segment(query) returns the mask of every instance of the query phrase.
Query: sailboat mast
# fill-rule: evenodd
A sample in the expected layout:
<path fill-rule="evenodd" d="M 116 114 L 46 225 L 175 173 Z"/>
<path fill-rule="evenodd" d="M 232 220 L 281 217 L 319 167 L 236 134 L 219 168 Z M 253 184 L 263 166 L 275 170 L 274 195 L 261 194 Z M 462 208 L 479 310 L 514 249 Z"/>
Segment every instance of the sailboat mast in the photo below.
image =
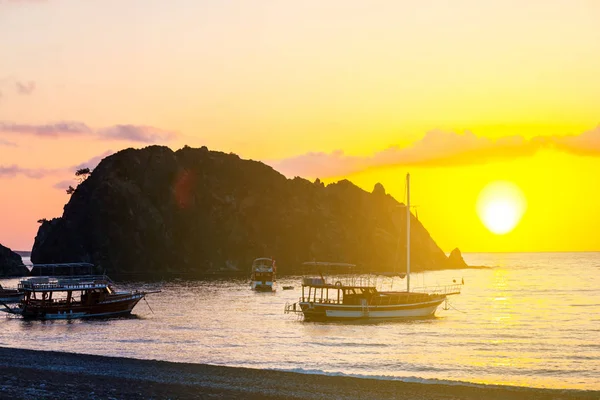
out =
<path fill-rule="evenodd" d="M 407 292 L 411 291 L 410 290 L 410 174 L 407 174 L 406 178 L 407 198 L 406 214 L 407 224 L 407 253 L 406 251 L 407 257 Z"/>

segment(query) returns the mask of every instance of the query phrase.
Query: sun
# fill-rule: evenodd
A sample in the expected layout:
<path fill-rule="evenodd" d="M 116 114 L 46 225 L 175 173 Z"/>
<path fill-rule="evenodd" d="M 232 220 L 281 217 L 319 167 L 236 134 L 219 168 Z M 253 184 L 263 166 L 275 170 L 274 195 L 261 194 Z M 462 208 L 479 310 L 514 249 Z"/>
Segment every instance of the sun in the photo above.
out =
<path fill-rule="evenodd" d="M 483 224 L 492 232 L 499 235 L 505 234 L 513 230 L 520 221 L 526 209 L 526 201 L 523 193 L 518 186 L 511 182 L 505 181 L 496 181 L 490 183 L 483 188 L 479 195 L 477 202 L 477 212 Z"/>

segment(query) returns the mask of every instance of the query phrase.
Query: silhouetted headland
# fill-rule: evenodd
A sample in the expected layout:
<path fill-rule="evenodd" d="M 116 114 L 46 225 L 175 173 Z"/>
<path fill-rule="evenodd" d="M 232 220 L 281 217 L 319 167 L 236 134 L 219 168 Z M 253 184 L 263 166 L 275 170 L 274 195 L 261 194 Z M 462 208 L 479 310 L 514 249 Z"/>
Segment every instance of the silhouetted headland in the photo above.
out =
<path fill-rule="evenodd" d="M 146 277 L 203 277 L 209 274 L 247 275 L 253 258 L 263 256 L 276 258 L 280 274 L 301 273 L 301 262 L 315 259 L 347 262 L 359 265 L 363 271 L 404 272 L 406 223 L 403 205 L 390 196 L 379 183 L 370 194 L 345 179 L 327 186 L 318 180 L 312 182 L 298 177 L 289 179 L 261 162 L 242 159 L 236 155 L 187 146 L 175 152 L 167 147 L 152 146 L 142 149 L 127 149 L 105 158 L 76 189 L 65 206 L 62 217 L 43 221 L 36 237 L 31 257 L 33 263 L 74 262 L 92 262 L 113 277 L 131 276 Z M 456 249 L 448 258 L 417 219 L 412 215 L 411 248 L 412 270 L 465 268 L 466 264 Z"/>
<path fill-rule="evenodd" d="M 4 277 L 19 276 L 27 275 L 29 271 L 24 265 L 21 256 L 15 252 L 8 248 L 0 244 L 0 276 Z"/>

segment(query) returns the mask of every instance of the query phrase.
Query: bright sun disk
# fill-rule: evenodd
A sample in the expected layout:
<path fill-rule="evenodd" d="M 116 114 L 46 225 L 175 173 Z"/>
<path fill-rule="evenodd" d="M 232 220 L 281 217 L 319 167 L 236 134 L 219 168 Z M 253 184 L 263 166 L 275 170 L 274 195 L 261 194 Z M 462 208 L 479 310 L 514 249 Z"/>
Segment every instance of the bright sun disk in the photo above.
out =
<path fill-rule="evenodd" d="M 518 186 L 511 182 L 501 181 L 497 181 L 488 184 L 480 193 L 477 203 L 477 212 L 482 222 L 491 232 L 501 235 L 512 231 L 522 218 L 526 208 L 526 202 L 523 193 Z"/>

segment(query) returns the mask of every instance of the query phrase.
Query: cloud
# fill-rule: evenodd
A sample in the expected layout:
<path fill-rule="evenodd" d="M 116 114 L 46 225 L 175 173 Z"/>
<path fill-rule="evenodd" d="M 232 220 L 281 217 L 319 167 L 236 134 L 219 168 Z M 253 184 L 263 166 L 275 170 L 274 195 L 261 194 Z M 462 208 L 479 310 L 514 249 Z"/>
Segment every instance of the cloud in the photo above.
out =
<path fill-rule="evenodd" d="M 17 124 L 13 122 L 5 121 L 0 121 L 0 134 L 16 134 L 29 135 L 48 138 L 71 137 L 76 136 L 93 138 L 107 140 L 121 140 L 133 142 L 149 143 L 166 142 L 175 139 L 178 135 L 173 131 L 166 130 L 150 126 L 136 125 L 116 125 L 104 128 L 94 129 L 84 123 L 75 121 L 64 121 L 46 124 Z"/>
<path fill-rule="evenodd" d="M 177 136 L 176 133 L 158 128 L 147 126 L 123 125 L 117 125 L 107 128 L 101 129 L 97 132 L 99 136 L 105 139 L 113 139 L 126 140 L 136 142 L 151 143 L 169 141 L 173 139 Z"/>
<path fill-rule="evenodd" d="M 110 150 L 108 150 L 103 153 L 77 165 L 70 167 L 69 170 L 74 173 L 76 171 L 83 168 L 90 168 L 92 171 L 99 164 L 101 160 L 110 155 L 114 153 L 114 151 Z"/>
<path fill-rule="evenodd" d="M 16 85 L 17 92 L 22 95 L 29 95 L 33 93 L 33 92 L 36 88 L 36 82 L 32 81 L 25 82 L 18 81 L 14 84 Z"/>
<path fill-rule="evenodd" d="M 563 151 L 579 155 L 598 156 L 600 155 L 600 125 L 594 129 L 585 132 L 579 135 L 571 135 L 559 137 L 553 137 L 553 142 L 555 147 Z"/>
<path fill-rule="evenodd" d="M 400 165 L 413 166 L 442 166 L 473 165 L 521 157 L 531 156 L 541 149 L 550 148 L 573 154 L 593 156 L 600 156 L 600 125 L 594 129 L 578 135 L 556 136 L 558 135 L 540 136 L 529 139 L 519 136 L 509 136 L 493 139 L 466 132 L 461 134 L 441 131 L 430 131 L 420 140 L 407 147 L 393 146 L 368 156 L 350 156 L 339 150 L 330 153 L 312 152 L 280 160 L 265 162 L 287 176 L 324 177 L 338 177 L 362 171 L 371 168 Z"/>
<path fill-rule="evenodd" d="M 74 174 L 78 169 L 88 168 L 92 170 L 97 167 L 101 160 L 115 152 L 111 150 L 107 150 L 101 154 L 81 163 L 72 166 L 65 169 L 71 174 Z M 75 177 L 70 179 L 63 180 L 53 185 L 54 188 L 62 190 L 66 190 L 71 186 L 76 187 L 78 183 Z"/>
<path fill-rule="evenodd" d="M 103 158 L 114 153 L 111 149 L 86 161 L 79 164 L 61 168 L 52 169 L 38 168 L 34 169 L 21 167 L 15 164 L 7 166 L 0 165 L 0 178 L 13 178 L 19 176 L 23 176 L 34 179 L 41 179 L 50 176 L 65 176 L 69 175 L 73 176 L 74 172 L 82 168 L 86 168 L 94 169 Z M 74 178 L 57 182 L 53 187 L 61 189 L 66 189 L 70 185 L 75 186 L 76 181 Z"/>
<path fill-rule="evenodd" d="M 12 75 L 7 76 L 0 78 L 0 89 L 6 90 L 10 89 L 21 95 L 31 95 L 35 91 L 36 87 L 36 82 L 32 80 L 20 80 L 16 77 Z M 2 0 L 0 0 L 0 5 L 2 4 Z M 1 98 L 3 93 L 0 93 Z"/>
<path fill-rule="evenodd" d="M 52 137 L 56 138 L 60 136 L 91 135 L 95 132 L 85 124 L 78 122 L 69 122 L 67 121 L 50 124 L 33 125 L 27 124 L 18 124 L 4 121 L 0 121 L 0 133 L 7 133 L 24 134 L 42 137 Z"/>
<path fill-rule="evenodd" d="M 33 169 L 23 168 L 13 164 L 9 166 L 4 166 L 0 165 L 0 178 L 12 178 L 21 175 L 31 178 L 36 179 L 40 179 L 55 171 L 43 169 Z"/>
<path fill-rule="evenodd" d="M 76 182 L 72 179 L 68 180 L 64 180 L 57 183 L 53 185 L 53 189 L 54 188 L 62 190 L 66 190 L 70 187 L 68 186 L 74 186 L 74 182 Z"/>
<path fill-rule="evenodd" d="M 13 142 L 5 140 L 1 138 L 0 139 L 0 146 L 15 147 L 17 147 L 17 144 Z"/>
<path fill-rule="evenodd" d="M 7 4 L 14 3 L 24 3 L 22 4 L 29 3 L 43 3 L 47 1 L 48 0 L 0 0 L 0 4 L 7 3 Z"/>

